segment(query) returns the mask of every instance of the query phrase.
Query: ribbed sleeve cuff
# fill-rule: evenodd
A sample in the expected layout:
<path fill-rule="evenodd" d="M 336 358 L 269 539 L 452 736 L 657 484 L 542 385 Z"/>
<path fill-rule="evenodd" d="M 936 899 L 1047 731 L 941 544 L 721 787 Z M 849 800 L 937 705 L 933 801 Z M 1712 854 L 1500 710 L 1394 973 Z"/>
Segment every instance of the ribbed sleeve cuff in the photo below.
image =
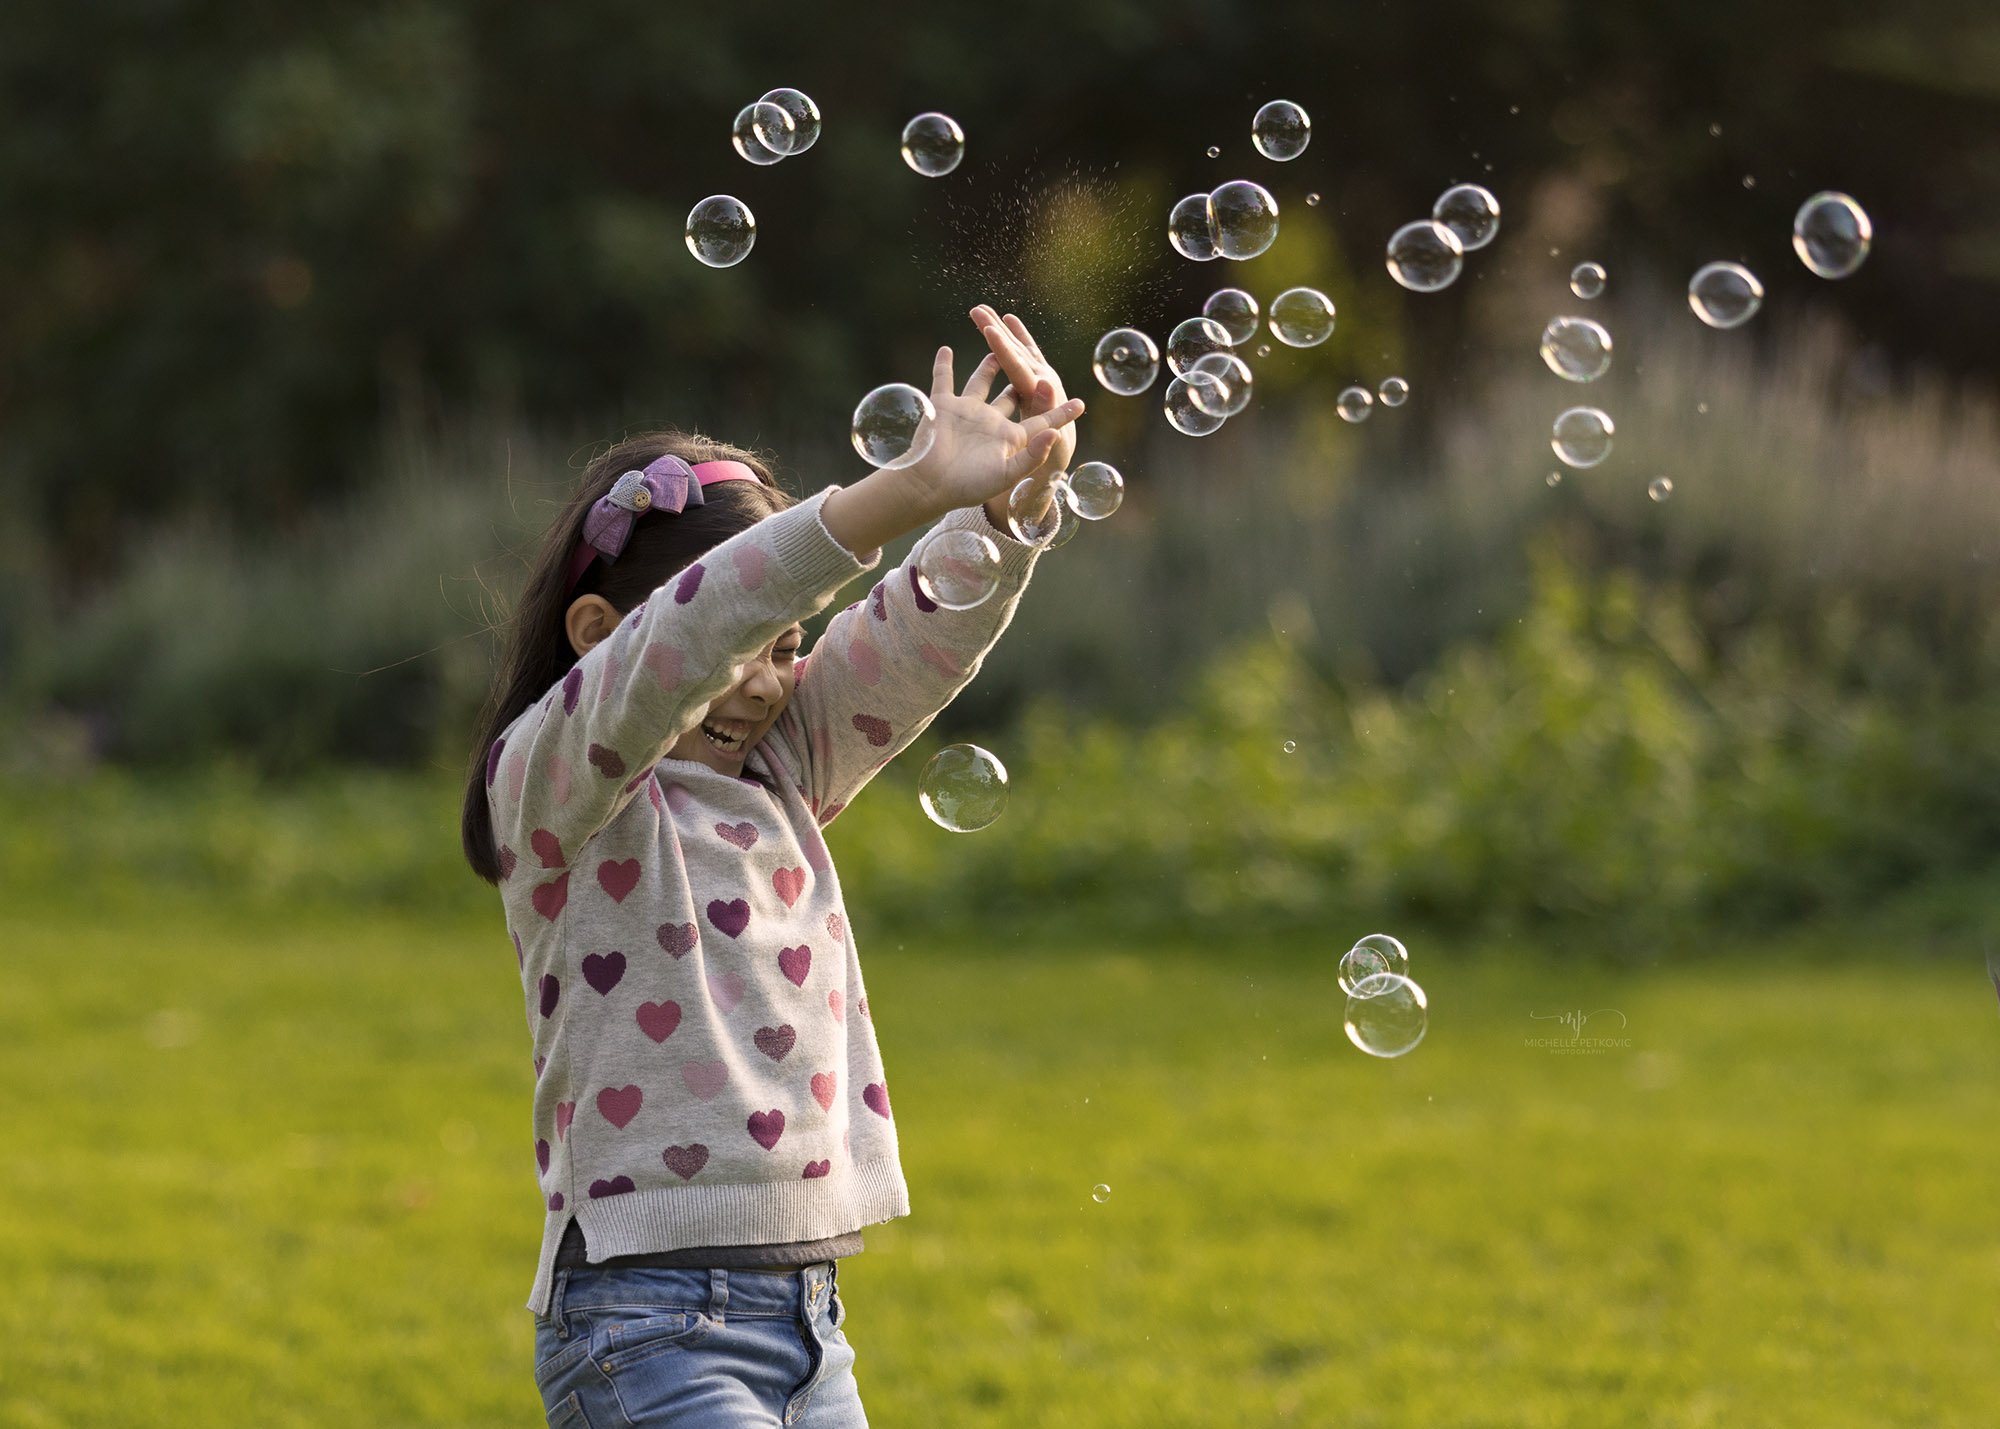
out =
<path fill-rule="evenodd" d="M 770 546 L 787 575 L 808 590 L 836 589 L 857 575 L 874 569 L 881 561 L 881 550 L 873 550 L 864 559 L 849 551 L 834 538 L 823 521 L 822 510 L 826 497 L 840 488 L 832 484 L 793 507 L 766 519 L 770 530 Z"/>

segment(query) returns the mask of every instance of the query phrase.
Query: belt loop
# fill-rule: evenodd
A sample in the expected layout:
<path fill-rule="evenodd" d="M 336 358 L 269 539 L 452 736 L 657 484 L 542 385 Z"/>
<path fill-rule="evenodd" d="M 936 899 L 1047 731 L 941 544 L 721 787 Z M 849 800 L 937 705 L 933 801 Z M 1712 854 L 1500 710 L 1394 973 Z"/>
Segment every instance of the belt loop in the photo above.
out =
<path fill-rule="evenodd" d="M 728 1287 L 728 1270 L 719 1268 L 711 1268 L 709 1272 L 710 1282 L 709 1314 L 712 1319 L 720 1323 L 725 1321 L 729 1296 Z"/>
<path fill-rule="evenodd" d="M 571 1272 L 564 1268 L 556 1273 L 550 1303 L 550 1314 L 559 1340 L 567 1340 L 569 1333 L 564 1311 L 564 1296 Z"/>

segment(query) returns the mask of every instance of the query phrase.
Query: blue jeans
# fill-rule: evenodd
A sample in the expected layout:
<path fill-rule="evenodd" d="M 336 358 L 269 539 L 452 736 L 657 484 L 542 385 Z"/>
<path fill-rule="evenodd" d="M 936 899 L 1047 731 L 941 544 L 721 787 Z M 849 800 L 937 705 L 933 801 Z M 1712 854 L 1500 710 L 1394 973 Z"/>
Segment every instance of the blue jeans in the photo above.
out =
<path fill-rule="evenodd" d="M 556 1271 L 548 1315 L 535 1317 L 535 1375 L 552 1429 L 618 1429 L 636 1425 L 723 1429 L 801 1426 L 805 1429 L 867 1429 L 853 1368 L 855 1356 L 840 1328 L 846 1316 L 837 1291 L 837 1261 L 824 1261 L 790 1273 L 622 1267 Z"/>

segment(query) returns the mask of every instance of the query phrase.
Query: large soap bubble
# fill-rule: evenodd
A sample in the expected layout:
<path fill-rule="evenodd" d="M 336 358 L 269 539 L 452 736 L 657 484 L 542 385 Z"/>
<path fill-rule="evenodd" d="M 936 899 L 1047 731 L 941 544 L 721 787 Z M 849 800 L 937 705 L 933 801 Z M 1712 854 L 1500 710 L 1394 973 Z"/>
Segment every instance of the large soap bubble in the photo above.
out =
<path fill-rule="evenodd" d="M 1093 372 L 1102 386 L 1115 395 L 1135 395 L 1149 388 L 1156 378 L 1160 360 L 1159 348 L 1145 332 L 1130 328 L 1121 328 L 1107 332 L 1099 341 L 1093 354 Z"/>
<path fill-rule="evenodd" d="M 975 608 L 990 599 L 999 587 L 1003 561 L 997 543 L 981 532 L 955 528 L 932 532 L 920 545 L 913 562 L 918 584 L 929 599 L 946 610 L 965 610 Z"/>
<path fill-rule="evenodd" d="M 1824 190 L 1807 199 L 1794 218 L 1793 247 L 1806 267 L 1821 278 L 1836 279 L 1852 275 L 1867 257 L 1872 243 L 1872 223 L 1865 211 L 1848 194 Z"/>
<path fill-rule="evenodd" d="M 1220 323 L 1228 334 L 1231 344 L 1241 344 L 1254 335 L 1257 329 L 1260 315 L 1259 305 L 1251 294 L 1239 288 L 1224 288 L 1211 295 L 1204 305 L 1202 315 Z"/>
<path fill-rule="evenodd" d="M 973 832 L 991 825 L 1006 808 L 1008 776 L 998 757 L 978 746 L 964 743 L 945 746 L 927 762 L 919 778 L 919 801 L 924 813 L 940 827 L 953 832 Z"/>
<path fill-rule="evenodd" d="M 685 239 L 689 251 L 702 263 L 716 268 L 732 266 L 748 255 L 755 241 L 756 227 L 754 216 L 741 200 L 725 195 L 713 195 L 702 200 L 693 207 L 686 222 Z"/>
<path fill-rule="evenodd" d="M 1460 184 L 1447 189 L 1434 204 L 1433 220 L 1449 229 L 1458 240 L 1462 250 L 1468 252 L 1486 246 L 1496 235 L 1500 220 L 1500 204 L 1490 191 L 1477 184 Z"/>
<path fill-rule="evenodd" d="M 1168 229 L 1171 244 L 1181 255 L 1195 261 L 1211 261 L 1221 257 L 1209 215 L 1209 196 L 1206 192 L 1186 195 L 1178 201 L 1170 213 Z"/>
<path fill-rule="evenodd" d="M 755 165 L 766 166 L 779 162 L 785 155 L 786 150 L 775 147 L 773 140 L 781 142 L 789 148 L 793 141 L 792 121 L 787 111 L 776 105 L 760 101 L 743 107 L 733 121 L 731 142 L 738 155 Z"/>
<path fill-rule="evenodd" d="M 1244 179 L 1223 184 L 1212 191 L 1208 198 L 1210 224 L 1215 243 L 1223 256 L 1235 260 L 1253 259 L 1270 248 L 1279 231 L 1279 210 L 1274 196 L 1261 185 Z"/>
<path fill-rule="evenodd" d="M 778 149 L 785 158 L 805 153 L 817 142 L 821 131 L 821 117 L 816 105 L 809 96 L 796 89 L 779 87 L 763 95 L 758 103 L 777 106 L 786 112 L 791 121 L 787 144 L 781 148 L 775 140 L 766 135 L 765 142 L 774 149 Z"/>
<path fill-rule="evenodd" d="M 1734 328 L 1749 320 L 1759 310 L 1764 294 L 1763 285 L 1749 269 L 1735 262 L 1714 262 L 1701 267 L 1689 281 L 1688 298 L 1691 309 L 1705 324 L 1718 329 Z"/>
<path fill-rule="evenodd" d="M 1232 346 L 1228 332 L 1221 323 L 1206 317 L 1192 317 L 1178 324 L 1170 335 L 1167 347 L 1167 360 L 1172 373 L 1184 377 L 1198 359 L 1213 352 L 1229 350 Z"/>
<path fill-rule="evenodd" d="M 1310 120 L 1305 110 L 1295 103 L 1285 100 L 1274 100 L 1263 105 L 1257 112 L 1253 120 L 1252 132 L 1253 144 L 1264 157 L 1278 161 L 1290 161 L 1303 152 L 1310 141 Z"/>
<path fill-rule="evenodd" d="M 1540 353 L 1546 365 L 1559 376 L 1574 382 L 1588 382 L 1602 376 L 1611 364 L 1612 337 L 1599 323 L 1581 317 L 1563 316 L 1552 320 L 1545 329 L 1540 344 Z"/>
<path fill-rule="evenodd" d="M 1612 449 L 1615 426 L 1609 415 L 1598 408 L 1579 407 L 1569 409 L 1560 414 L 1553 424 L 1551 446 L 1559 459 L 1572 468 L 1592 468 L 1606 459 Z"/>
<path fill-rule="evenodd" d="M 1352 1044 L 1370 1055 L 1389 1059 L 1406 1054 L 1421 1042 L 1427 1030 L 1427 1000 L 1421 987 L 1405 976 L 1385 972 L 1362 978 L 1354 987 L 1346 1006 L 1345 1030 Z"/>
<path fill-rule="evenodd" d="M 941 113 L 927 112 L 916 116 L 905 126 L 901 139 L 901 154 L 908 167 L 924 177 L 939 177 L 956 170 L 964 156 L 965 140 L 963 131 L 954 119 Z"/>
<path fill-rule="evenodd" d="M 1220 386 L 1212 374 L 1191 369 L 1187 377 L 1174 377 L 1166 388 L 1163 404 L 1168 421 L 1178 431 L 1189 436 L 1205 436 L 1221 428 L 1226 419 L 1218 414 L 1223 404 L 1222 396 L 1203 393 L 1203 404 L 1196 404 L 1193 388 L 1205 385 L 1212 388 Z"/>
<path fill-rule="evenodd" d="M 1309 287 L 1295 287 L 1282 292 L 1271 302 L 1268 324 L 1271 334 L 1290 347 L 1315 347 L 1331 336 L 1335 325 L 1335 306 L 1323 292 Z"/>
<path fill-rule="evenodd" d="M 1190 396 L 1197 406 L 1214 416 L 1229 417 L 1241 412 L 1251 398 L 1254 376 L 1248 364 L 1232 351 L 1218 351 L 1204 355 L 1195 361 L 1189 372 L 1204 374 L 1215 379 L 1213 384 L 1203 383 L 1190 385 Z"/>
<path fill-rule="evenodd" d="M 1463 267 L 1463 247 L 1453 230 L 1434 220 L 1418 220 L 1398 229 L 1387 245 L 1386 262 L 1389 273 L 1401 285 L 1413 291 L 1428 292 L 1441 290 L 1456 279 Z"/>
<path fill-rule="evenodd" d="M 1099 461 L 1090 461 L 1079 466 L 1070 474 L 1064 498 L 1073 513 L 1083 520 L 1102 520 L 1115 513 L 1122 503 L 1125 485 L 1122 475 L 1115 466 Z"/>
<path fill-rule="evenodd" d="M 873 466 L 883 469 L 900 469 L 921 460 L 929 451 L 935 436 L 935 411 L 927 394 L 910 384 L 892 383 L 872 389 L 857 406 L 852 418 L 851 439 L 856 452 Z"/>

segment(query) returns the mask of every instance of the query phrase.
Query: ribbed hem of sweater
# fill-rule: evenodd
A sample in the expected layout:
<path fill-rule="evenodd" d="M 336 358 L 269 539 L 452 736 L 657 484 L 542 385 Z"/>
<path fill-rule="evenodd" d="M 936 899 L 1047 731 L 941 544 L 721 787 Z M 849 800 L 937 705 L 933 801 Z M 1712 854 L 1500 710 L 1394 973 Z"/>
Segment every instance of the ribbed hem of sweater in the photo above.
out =
<path fill-rule="evenodd" d="M 548 1314 L 554 1278 L 554 1263 L 571 1216 L 582 1226 L 592 1261 L 683 1246 L 775 1243 L 828 1238 L 910 1214 L 907 1186 L 895 1158 L 855 1167 L 851 1174 L 781 1183 L 678 1187 L 635 1192 L 589 1201 L 573 1213 L 567 1210 L 547 1214 L 539 1264 L 527 1306 L 537 1316 Z"/>

